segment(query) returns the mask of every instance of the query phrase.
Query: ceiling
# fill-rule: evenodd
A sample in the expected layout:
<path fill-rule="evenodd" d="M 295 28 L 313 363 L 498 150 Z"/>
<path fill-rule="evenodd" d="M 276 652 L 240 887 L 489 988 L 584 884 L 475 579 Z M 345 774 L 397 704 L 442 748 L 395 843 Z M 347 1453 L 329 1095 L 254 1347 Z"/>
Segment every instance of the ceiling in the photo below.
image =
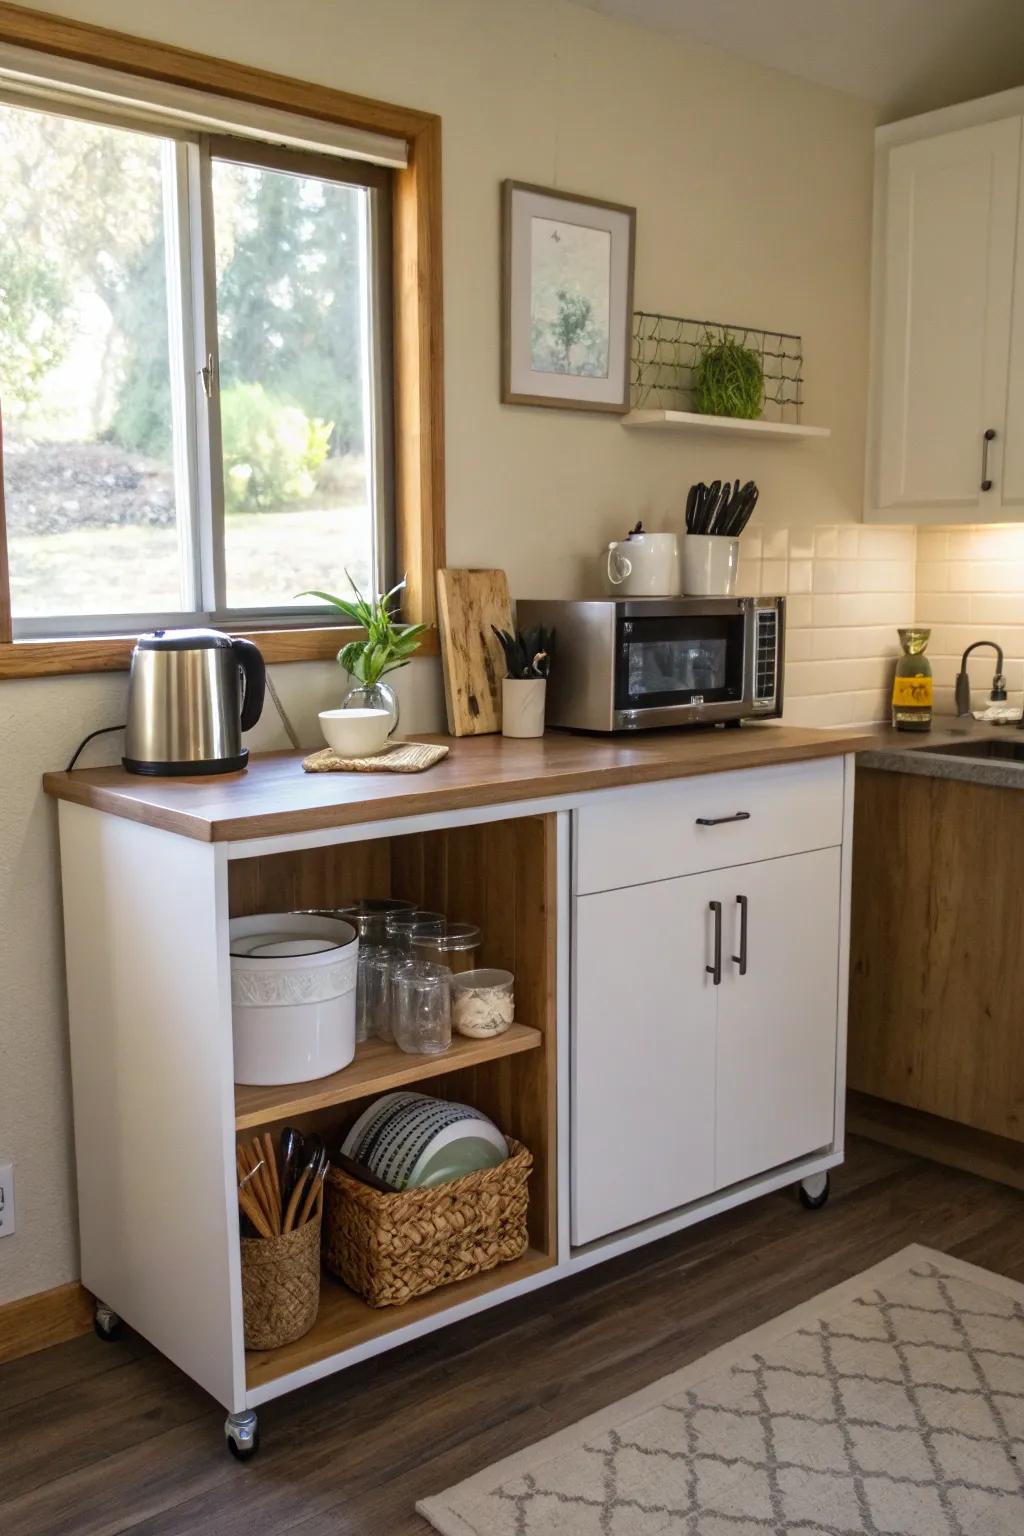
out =
<path fill-rule="evenodd" d="M 883 122 L 1024 84 L 1024 0 L 577 0 L 589 8 L 741 55 L 754 61 L 851 94 L 876 104 Z"/>

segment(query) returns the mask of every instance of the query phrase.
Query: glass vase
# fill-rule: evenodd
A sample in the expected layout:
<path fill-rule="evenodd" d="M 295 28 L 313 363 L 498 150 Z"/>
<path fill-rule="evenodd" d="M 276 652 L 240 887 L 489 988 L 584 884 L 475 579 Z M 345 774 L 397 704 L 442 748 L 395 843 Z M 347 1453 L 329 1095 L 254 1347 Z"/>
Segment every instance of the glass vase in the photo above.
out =
<path fill-rule="evenodd" d="M 387 711 L 392 721 L 388 734 L 390 738 L 397 729 L 400 715 L 398 698 L 394 690 L 385 682 L 379 681 L 371 685 L 356 685 L 350 688 L 341 701 L 341 708 L 377 709 Z"/>

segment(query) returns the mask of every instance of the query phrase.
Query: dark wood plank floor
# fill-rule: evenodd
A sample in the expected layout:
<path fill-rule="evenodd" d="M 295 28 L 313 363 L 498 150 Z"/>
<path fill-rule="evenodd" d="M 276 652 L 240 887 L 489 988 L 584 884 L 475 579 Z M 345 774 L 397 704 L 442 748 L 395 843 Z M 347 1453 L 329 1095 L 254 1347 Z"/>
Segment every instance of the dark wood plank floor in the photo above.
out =
<path fill-rule="evenodd" d="M 138 1339 L 106 1345 L 90 1336 L 0 1368 L 0 1528 L 6 1536 L 101 1536 L 122 1531 L 148 1536 L 277 1536 L 424 1536 L 429 1528 L 413 1513 L 414 1502 L 622 1397 L 913 1242 L 921 1242 L 1024 1281 L 1024 1194 L 866 1142 L 855 1141 L 825 1210 L 807 1214 L 789 1194 L 772 1196 L 396 1351 L 260 1409 L 263 1448 L 254 1463 L 239 1466 L 226 1454 L 221 1409 Z"/>

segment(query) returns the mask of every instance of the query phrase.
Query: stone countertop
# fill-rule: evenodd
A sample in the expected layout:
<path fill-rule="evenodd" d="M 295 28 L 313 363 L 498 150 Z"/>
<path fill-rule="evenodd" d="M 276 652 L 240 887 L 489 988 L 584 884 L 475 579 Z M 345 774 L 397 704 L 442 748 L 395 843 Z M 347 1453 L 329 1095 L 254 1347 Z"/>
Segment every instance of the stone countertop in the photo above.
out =
<path fill-rule="evenodd" d="M 867 734 L 873 737 L 876 745 L 857 754 L 858 767 L 870 769 L 969 782 L 1000 787 L 1024 788 L 1024 759 L 1019 762 L 994 758 L 948 755 L 926 749 L 949 745 L 980 743 L 993 739 L 1014 742 L 1024 751 L 1024 732 L 1013 723 L 1002 725 L 983 724 L 970 718 L 936 717 L 929 732 L 897 731 L 888 724 L 867 728 Z"/>

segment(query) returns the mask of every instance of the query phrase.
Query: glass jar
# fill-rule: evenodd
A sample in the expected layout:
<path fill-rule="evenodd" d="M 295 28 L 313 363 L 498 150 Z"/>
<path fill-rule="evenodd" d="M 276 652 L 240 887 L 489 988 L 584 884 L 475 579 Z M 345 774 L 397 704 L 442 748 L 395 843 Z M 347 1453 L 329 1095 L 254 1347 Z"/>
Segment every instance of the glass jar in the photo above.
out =
<path fill-rule="evenodd" d="M 467 1037 L 483 1039 L 496 1037 L 509 1029 L 514 1021 L 514 975 L 508 971 L 496 969 L 480 969 L 460 973 L 452 979 L 452 1022 L 456 1032 Z"/>
<path fill-rule="evenodd" d="M 352 924 L 356 928 L 361 941 L 372 943 L 384 943 L 387 937 L 386 924 L 387 915 L 414 911 L 415 902 L 390 898 L 363 898 L 336 910 L 336 915 Z"/>
<path fill-rule="evenodd" d="M 414 959 L 428 963 L 446 965 L 454 974 L 475 969 L 482 936 L 478 925 L 465 922 L 446 922 L 440 932 L 414 930 L 411 942 L 411 949 Z"/>
<path fill-rule="evenodd" d="M 931 728 L 933 700 L 932 664 L 924 654 L 930 635 L 930 628 L 908 627 L 898 629 L 902 652 L 897 664 L 892 694 L 892 724 L 896 730 L 926 731 Z"/>
<path fill-rule="evenodd" d="M 444 1053 L 451 1046 L 451 973 L 447 966 L 414 961 L 406 964 L 394 975 L 392 986 L 392 1015 L 395 1041 L 402 1050 L 410 1054 L 433 1055 Z"/>
<path fill-rule="evenodd" d="M 385 915 L 386 934 L 383 946 L 386 956 L 389 1013 L 394 1014 L 394 984 L 399 973 L 413 961 L 412 942 L 414 935 L 441 933 L 445 923 L 444 915 L 414 908 L 410 910 L 392 912 Z M 378 1037 L 389 1041 L 395 1039 L 391 1017 L 377 1032 Z"/>
<path fill-rule="evenodd" d="M 391 955 L 383 944 L 361 943 L 358 957 L 356 1009 L 356 1042 L 363 1042 L 374 1037 L 390 1041 L 394 1038 L 391 1032 L 389 983 Z"/>

